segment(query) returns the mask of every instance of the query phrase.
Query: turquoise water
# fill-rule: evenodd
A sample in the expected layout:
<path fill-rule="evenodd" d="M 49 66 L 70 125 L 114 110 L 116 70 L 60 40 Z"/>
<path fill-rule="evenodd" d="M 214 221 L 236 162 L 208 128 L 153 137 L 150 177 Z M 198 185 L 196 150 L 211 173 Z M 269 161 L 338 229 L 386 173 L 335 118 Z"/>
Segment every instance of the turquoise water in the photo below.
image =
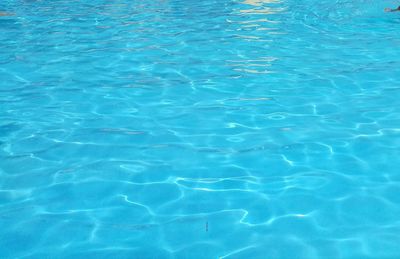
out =
<path fill-rule="evenodd" d="M 38 1 L 30 0 L 2 0 L 0 10 L 15 15 L 0 18 L 0 258 L 144 258 L 400 258 L 400 45 L 400 13 L 384 13 L 382 9 L 399 5 L 397 1 L 351 0 L 239 0 L 97 0 L 89 1 L 67 0 Z"/>

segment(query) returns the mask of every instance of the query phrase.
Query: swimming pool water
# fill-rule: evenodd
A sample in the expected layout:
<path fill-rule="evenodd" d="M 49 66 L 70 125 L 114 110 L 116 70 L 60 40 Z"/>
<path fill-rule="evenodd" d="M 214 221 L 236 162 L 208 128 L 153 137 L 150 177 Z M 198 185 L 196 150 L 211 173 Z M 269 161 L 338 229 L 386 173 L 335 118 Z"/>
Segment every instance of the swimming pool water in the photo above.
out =
<path fill-rule="evenodd" d="M 0 2 L 0 10 L 15 15 L 0 17 L 0 258 L 143 258 L 400 258 L 400 165 L 400 13 L 383 13 L 383 7 L 397 7 L 397 1 L 351 0 L 185 0 L 52 0 L 6 0 Z"/>

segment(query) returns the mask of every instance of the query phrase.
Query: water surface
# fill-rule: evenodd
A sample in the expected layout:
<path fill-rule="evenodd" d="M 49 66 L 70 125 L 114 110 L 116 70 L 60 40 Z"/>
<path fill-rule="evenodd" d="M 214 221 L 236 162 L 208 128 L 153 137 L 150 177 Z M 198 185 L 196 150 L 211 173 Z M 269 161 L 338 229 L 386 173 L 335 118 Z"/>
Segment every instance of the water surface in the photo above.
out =
<path fill-rule="evenodd" d="M 0 18 L 0 258 L 9 258 L 155 258 L 399 258 L 400 230 L 400 148 L 400 14 L 384 13 L 383 7 L 396 7 L 396 1 L 352 0 L 200 0 L 95 0 L 91 1 L 65 0 L 3 0 L 0 10 L 14 15 Z"/>

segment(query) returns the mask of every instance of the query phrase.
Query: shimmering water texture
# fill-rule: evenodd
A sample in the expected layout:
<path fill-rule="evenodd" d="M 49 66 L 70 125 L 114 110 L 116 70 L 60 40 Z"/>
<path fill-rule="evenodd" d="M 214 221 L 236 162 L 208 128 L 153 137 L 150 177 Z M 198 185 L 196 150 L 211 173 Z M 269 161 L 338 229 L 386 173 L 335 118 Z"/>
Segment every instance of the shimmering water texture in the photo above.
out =
<path fill-rule="evenodd" d="M 400 13 L 385 13 L 382 9 L 399 5 L 397 1 L 367 0 L 149 0 L 1 0 L 0 11 L 10 14 L 0 17 L 0 258 L 149 258 L 244 258 L 300 259 L 327 258 L 400 258 Z"/>

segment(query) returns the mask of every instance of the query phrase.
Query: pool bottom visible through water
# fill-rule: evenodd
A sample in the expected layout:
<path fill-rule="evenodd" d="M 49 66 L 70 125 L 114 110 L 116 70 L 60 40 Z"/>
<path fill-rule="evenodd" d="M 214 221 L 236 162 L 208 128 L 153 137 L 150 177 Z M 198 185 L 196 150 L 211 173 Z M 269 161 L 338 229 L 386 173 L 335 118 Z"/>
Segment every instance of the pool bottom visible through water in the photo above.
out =
<path fill-rule="evenodd" d="M 0 36 L 0 258 L 84 258 L 91 255 L 100 258 L 300 258 L 400 258 L 400 176 L 399 172 L 400 142 L 400 12 L 384 13 L 384 7 L 396 8 L 400 3 L 393 0 L 217 0 L 120 0 L 66 1 L 2 0 L 1 5 Z"/>

